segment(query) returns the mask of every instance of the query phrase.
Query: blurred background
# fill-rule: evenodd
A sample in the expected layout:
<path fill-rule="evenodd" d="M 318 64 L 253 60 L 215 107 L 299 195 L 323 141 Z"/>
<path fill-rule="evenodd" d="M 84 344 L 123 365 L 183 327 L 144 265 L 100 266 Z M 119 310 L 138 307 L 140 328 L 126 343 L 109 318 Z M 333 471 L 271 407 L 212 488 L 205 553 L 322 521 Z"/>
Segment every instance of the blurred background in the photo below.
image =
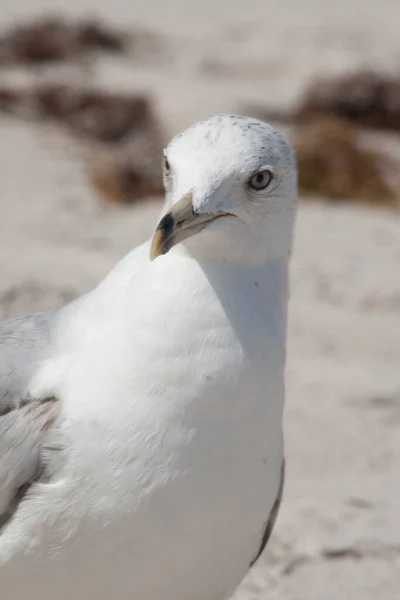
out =
<path fill-rule="evenodd" d="M 161 149 L 171 136 L 193 122 L 217 112 L 235 112 L 262 117 L 283 128 L 294 142 L 299 159 L 301 199 L 292 266 L 285 425 L 287 456 L 287 481 L 281 510 L 269 548 L 236 594 L 236 600 L 274 599 L 307 600 L 394 600 L 400 597 L 400 197 L 400 0 L 203 0 L 168 0 L 94 2 L 90 0 L 0 0 L 0 318 L 61 304 L 93 287 L 127 251 L 151 235 L 163 199 L 160 177 Z"/>

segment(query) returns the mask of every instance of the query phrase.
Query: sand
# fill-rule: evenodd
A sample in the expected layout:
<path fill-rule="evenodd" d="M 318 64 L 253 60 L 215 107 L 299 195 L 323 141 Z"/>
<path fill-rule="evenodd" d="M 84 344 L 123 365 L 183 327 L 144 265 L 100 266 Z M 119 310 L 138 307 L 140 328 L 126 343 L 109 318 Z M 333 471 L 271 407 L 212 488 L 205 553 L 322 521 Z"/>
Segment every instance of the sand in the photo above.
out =
<path fill-rule="evenodd" d="M 238 600 L 272 599 L 309 600 L 395 600 L 400 592 L 400 217 L 394 213 L 313 203 L 300 206 L 292 268 L 285 424 L 287 459 L 287 479 L 282 507 L 269 547 L 234 597 Z M 136 4 L 123 0 L 108 3 L 70 0 L 63 14 L 100 14 L 116 24 L 148 27 L 163 36 L 162 50 L 155 54 L 145 52 L 135 60 L 103 57 L 84 67 L 80 65 L 40 70 L 36 79 L 51 79 L 60 75 L 101 84 L 111 89 L 147 89 L 154 97 L 169 135 L 213 112 L 238 110 L 249 101 L 273 106 L 292 103 L 313 72 L 338 72 L 347 67 L 364 63 L 389 68 L 399 63 L 398 30 L 400 7 L 398 0 L 359 2 L 310 0 L 189 3 L 182 0 L 172 0 L 167 4 L 154 0 Z M 156 200 L 129 207 L 103 206 L 84 176 L 81 147 L 57 129 L 2 116 L 0 120 L 0 173 L 1 205 L 0 236 L 0 317 L 52 307 L 89 290 L 127 251 L 150 235 L 160 207 Z M 3 26 L 47 9 L 64 9 L 62 0 L 15 0 L 12 4 L 1 1 Z M 22 69 L 0 72 L 0 81 L 23 81 L 32 76 Z"/>

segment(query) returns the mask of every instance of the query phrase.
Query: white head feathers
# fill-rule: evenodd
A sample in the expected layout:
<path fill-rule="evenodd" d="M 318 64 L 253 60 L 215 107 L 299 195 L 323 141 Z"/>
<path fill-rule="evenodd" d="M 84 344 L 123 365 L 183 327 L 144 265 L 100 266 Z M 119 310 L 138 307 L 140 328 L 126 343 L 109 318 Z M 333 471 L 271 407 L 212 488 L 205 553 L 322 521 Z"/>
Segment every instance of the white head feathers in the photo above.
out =
<path fill-rule="evenodd" d="M 171 215 L 174 210 L 175 225 L 183 229 L 174 241 L 164 248 L 164 253 L 177 243 L 183 240 L 189 251 L 206 256 L 213 256 L 227 261 L 257 264 L 273 259 L 289 257 L 291 250 L 297 199 L 297 170 L 293 149 L 282 133 L 278 132 L 269 125 L 256 119 L 232 115 L 218 115 L 194 125 L 172 139 L 164 153 L 164 180 L 166 195 L 164 214 Z M 188 202 L 196 221 L 192 227 L 192 220 L 188 219 Z M 185 200 L 185 217 L 181 219 L 183 197 Z"/>

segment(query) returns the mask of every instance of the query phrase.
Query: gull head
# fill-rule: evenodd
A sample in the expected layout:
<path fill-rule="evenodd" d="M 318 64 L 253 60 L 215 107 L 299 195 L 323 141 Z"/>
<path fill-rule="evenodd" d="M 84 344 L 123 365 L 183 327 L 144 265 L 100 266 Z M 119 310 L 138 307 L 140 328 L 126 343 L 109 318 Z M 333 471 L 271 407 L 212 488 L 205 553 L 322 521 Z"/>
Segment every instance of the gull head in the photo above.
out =
<path fill-rule="evenodd" d="M 214 258 L 227 262 L 260 265 L 267 261 L 290 257 L 297 200 L 297 171 L 294 151 L 284 135 L 266 123 L 253 118 L 230 115 L 218 115 L 194 125 L 174 138 L 164 151 L 163 162 L 165 201 L 161 219 L 156 229 L 151 246 L 151 259 L 167 253 L 178 245 L 185 246 L 187 251 L 195 257 Z"/>

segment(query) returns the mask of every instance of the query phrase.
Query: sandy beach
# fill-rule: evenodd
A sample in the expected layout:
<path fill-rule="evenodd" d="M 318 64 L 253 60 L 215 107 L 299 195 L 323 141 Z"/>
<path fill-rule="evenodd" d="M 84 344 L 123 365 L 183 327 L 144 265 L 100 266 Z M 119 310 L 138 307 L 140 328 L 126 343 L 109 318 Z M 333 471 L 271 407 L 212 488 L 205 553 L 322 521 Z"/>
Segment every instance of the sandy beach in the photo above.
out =
<path fill-rule="evenodd" d="M 301 202 L 292 264 L 285 423 L 287 474 L 283 503 L 268 550 L 235 594 L 235 600 L 396 600 L 400 589 L 400 213 L 316 202 Z M 400 67 L 398 32 L 400 4 L 397 0 L 353 2 L 318 0 L 223 2 L 195 3 L 173 0 L 166 4 L 155 0 L 135 4 L 124 0 L 107 2 L 47 0 L 1 0 L 2 29 L 39 14 L 96 15 L 118 27 L 150 30 L 160 39 L 157 48 L 143 48 L 136 57 L 100 56 L 83 62 L 31 70 L 22 67 L 0 68 L 0 84 L 59 80 L 98 85 L 110 90 L 146 92 L 153 98 L 167 138 L 194 121 L 218 112 L 240 111 L 249 103 L 266 107 L 291 106 L 312 75 L 368 65 L 387 70 Z M 86 177 L 82 145 L 57 127 L 0 114 L 0 318 L 51 307 L 67 301 L 93 287 L 127 251 L 151 235 L 160 207 L 160 199 L 149 199 L 128 207 L 102 203 Z"/>

